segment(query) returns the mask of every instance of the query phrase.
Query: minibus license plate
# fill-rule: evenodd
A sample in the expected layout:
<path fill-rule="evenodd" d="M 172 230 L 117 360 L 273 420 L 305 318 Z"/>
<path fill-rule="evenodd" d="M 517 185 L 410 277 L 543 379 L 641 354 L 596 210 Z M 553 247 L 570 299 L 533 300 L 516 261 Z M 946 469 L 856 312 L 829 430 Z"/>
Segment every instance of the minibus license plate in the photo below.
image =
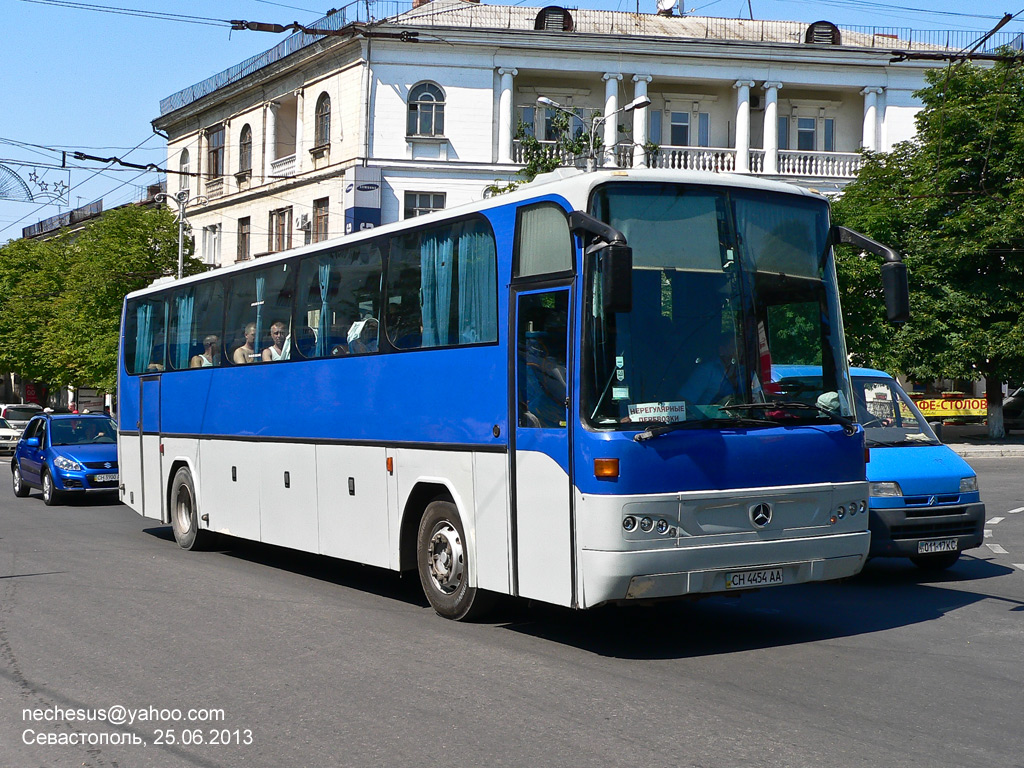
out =
<path fill-rule="evenodd" d="M 115 474 L 98 474 L 94 476 L 93 480 L 96 482 L 110 482 L 118 480 L 118 476 L 115 472 Z"/>
<path fill-rule="evenodd" d="M 957 551 L 957 538 L 948 538 L 942 539 L 922 541 L 918 541 L 918 554 L 925 554 L 945 552 L 953 552 Z"/>
<path fill-rule="evenodd" d="M 726 573 L 726 589 L 745 588 L 778 585 L 783 583 L 782 568 L 757 570 Z"/>

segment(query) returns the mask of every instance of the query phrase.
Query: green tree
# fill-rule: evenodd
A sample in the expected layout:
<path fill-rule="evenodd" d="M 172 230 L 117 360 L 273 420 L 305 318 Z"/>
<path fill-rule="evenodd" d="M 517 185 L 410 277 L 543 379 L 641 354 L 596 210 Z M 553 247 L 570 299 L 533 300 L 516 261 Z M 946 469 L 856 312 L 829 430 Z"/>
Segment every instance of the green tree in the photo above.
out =
<path fill-rule="evenodd" d="M 837 267 L 843 292 L 845 324 L 854 361 L 900 371 L 916 379 L 945 378 L 986 379 L 990 436 L 1003 437 L 1001 383 L 1024 379 L 1024 70 L 1019 59 L 981 68 L 969 63 L 927 73 L 928 85 L 916 94 L 925 105 L 917 117 L 918 136 L 886 153 L 867 153 L 861 173 L 834 205 L 835 219 L 903 252 L 910 273 L 911 321 L 897 329 L 883 321 L 877 266 L 848 251 L 839 254 Z"/>
<path fill-rule="evenodd" d="M 571 132 L 569 115 L 560 111 L 554 113 L 550 121 L 551 133 L 554 137 L 554 144 L 539 141 L 525 123 L 519 121 L 515 137 L 521 144 L 524 166 L 516 173 L 516 177 L 505 183 L 496 180 L 488 189 L 490 194 L 500 194 L 513 191 L 523 184 L 531 181 L 538 175 L 553 171 L 567 164 L 563 158 L 571 158 L 569 165 L 586 158 L 590 151 L 589 136 L 586 130 Z M 602 145 L 601 137 L 595 137 L 594 152 L 599 153 Z"/>
<path fill-rule="evenodd" d="M 53 383 L 95 387 L 108 392 L 114 391 L 117 376 L 116 363 L 123 300 L 129 292 L 145 287 L 158 278 L 176 275 L 178 254 L 177 222 L 169 209 L 126 206 L 108 212 L 83 232 L 74 243 L 63 290 L 54 302 L 52 321 L 47 327 L 41 349 L 55 371 Z M 184 273 L 188 275 L 203 271 L 205 266 L 191 256 L 191 244 L 187 240 Z"/>

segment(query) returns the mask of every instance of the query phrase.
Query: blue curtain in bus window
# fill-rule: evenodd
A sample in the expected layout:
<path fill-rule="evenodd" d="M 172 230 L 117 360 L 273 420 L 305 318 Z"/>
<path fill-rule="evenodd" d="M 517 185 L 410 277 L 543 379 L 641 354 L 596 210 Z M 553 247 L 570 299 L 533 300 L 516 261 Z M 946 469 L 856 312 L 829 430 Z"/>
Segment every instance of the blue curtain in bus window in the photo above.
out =
<path fill-rule="evenodd" d="M 421 242 L 421 301 L 424 347 L 440 346 L 449 344 L 449 329 L 453 247 L 455 241 L 447 234 L 425 235 Z"/>
<path fill-rule="evenodd" d="M 137 329 L 135 359 L 135 373 L 145 373 L 151 361 L 151 353 L 153 342 L 153 304 L 144 302 L 139 304 L 136 310 L 136 319 Z"/>
<path fill-rule="evenodd" d="M 331 269 L 331 261 L 325 258 L 319 265 L 319 282 L 321 302 L 318 324 L 318 330 L 315 351 L 315 357 L 327 357 L 329 341 L 328 336 L 330 324 L 329 319 L 330 308 L 328 303 Z"/>
<path fill-rule="evenodd" d="M 190 355 L 192 326 L 194 302 L 194 294 L 191 289 L 176 296 L 176 322 L 175 347 L 173 364 L 176 369 L 182 370 L 188 367 Z"/>
<path fill-rule="evenodd" d="M 495 341 L 497 336 L 496 277 L 496 255 L 494 242 L 490 233 L 467 227 L 459 239 L 459 268 L 458 323 L 460 343 L 475 343 Z"/>
<path fill-rule="evenodd" d="M 254 354 L 259 353 L 262 336 L 263 308 L 264 304 L 266 277 L 262 274 L 258 274 L 255 279 L 256 297 L 256 322 L 254 345 Z M 259 358 L 254 357 L 254 360 L 259 361 Z"/>

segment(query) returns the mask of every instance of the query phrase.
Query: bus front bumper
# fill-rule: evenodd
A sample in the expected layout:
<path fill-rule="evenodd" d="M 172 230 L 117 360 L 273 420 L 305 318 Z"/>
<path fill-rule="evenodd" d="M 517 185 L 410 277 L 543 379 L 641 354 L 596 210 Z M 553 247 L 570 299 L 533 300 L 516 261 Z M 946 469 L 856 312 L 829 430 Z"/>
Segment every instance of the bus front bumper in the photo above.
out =
<path fill-rule="evenodd" d="M 592 607 L 604 602 L 639 600 L 738 592 L 770 586 L 779 586 L 844 578 L 857 574 L 865 564 L 870 542 L 870 534 L 867 530 L 842 534 L 777 540 L 766 546 L 766 542 L 748 542 L 717 546 L 651 550 L 617 551 L 584 550 L 581 554 L 582 588 L 581 607 Z M 734 574 L 749 574 L 750 578 L 736 578 Z"/>

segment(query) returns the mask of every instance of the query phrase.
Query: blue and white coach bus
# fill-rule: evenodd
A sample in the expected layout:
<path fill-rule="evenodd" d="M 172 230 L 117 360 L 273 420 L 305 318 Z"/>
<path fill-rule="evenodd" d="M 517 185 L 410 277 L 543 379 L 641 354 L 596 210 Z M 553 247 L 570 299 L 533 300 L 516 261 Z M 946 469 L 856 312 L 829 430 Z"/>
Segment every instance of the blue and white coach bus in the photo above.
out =
<path fill-rule="evenodd" d="M 661 171 L 566 172 L 502 196 L 135 292 L 125 299 L 118 394 L 121 496 L 137 513 L 170 523 L 179 546 L 193 549 L 212 531 L 420 575 L 426 597 L 440 615 L 457 619 L 477 615 L 494 592 L 582 608 L 618 601 L 698 595 L 846 577 L 862 568 L 869 544 L 863 431 L 855 425 L 831 245 L 842 240 L 886 257 L 882 273 L 891 320 L 906 313 L 906 272 L 896 253 L 830 223 L 827 200 L 803 189 L 748 178 Z M 788 401 L 772 382 L 772 364 L 821 366 L 820 405 Z"/>

